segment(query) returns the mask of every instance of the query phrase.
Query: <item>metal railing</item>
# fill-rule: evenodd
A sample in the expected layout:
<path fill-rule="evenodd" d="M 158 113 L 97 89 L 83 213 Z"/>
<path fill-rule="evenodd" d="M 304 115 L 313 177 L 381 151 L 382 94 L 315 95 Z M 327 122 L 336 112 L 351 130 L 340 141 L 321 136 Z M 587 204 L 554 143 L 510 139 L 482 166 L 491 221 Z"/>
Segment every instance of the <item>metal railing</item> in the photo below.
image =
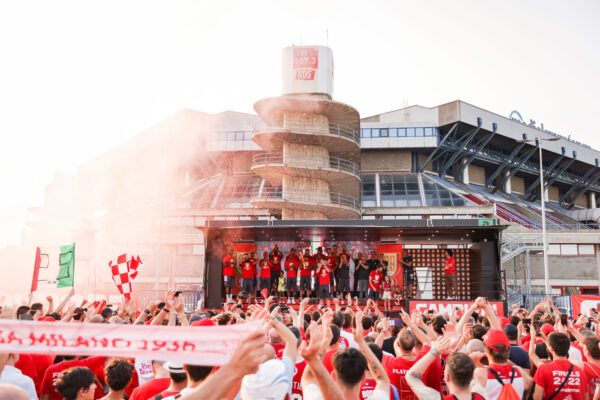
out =
<path fill-rule="evenodd" d="M 252 167 L 264 165 L 274 164 L 305 168 L 327 168 L 351 173 L 360 177 L 360 168 L 358 164 L 343 158 L 333 156 L 321 155 L 294 154 L 272 153 L 261 153 L 253 156 L 252 161 Z"/>
<path fill-rule="evenodd" d="M 256 125 L 255 130 L 264 130 L 281 128 L 299 132 L 314 133 L 321 133 L 342 136 L 351 139 L 360 145 L 360 131 L 355 130 L 345 125 L 337 123 L 311 120 L 283 119 L 275 121 L 276 125 Z"/>
<path fill-rule="evenodd" d="M 356 210 L 360 212 L 361 208 L 360 200 L 352 196 L 340 193 L 321 191 L 311 191 L 296 189 L 287 189 L 283 190 L 282 187 L 268 187 L 270 188 L 254 189 L 252 192 L 252 199 L 270 199 L 275 200 L 296 202 L 305 203 L 313 203 L 327 205 L 345 206 Z"/>
<path fill-rule="evenodd" d="M 536 233 L 532 234 L 528 233 L 508 233 L 503 235 L 501 249 L 501 260 L 503 264 L 508 261 L 527 250 L 539 251 L 543 249 L 542 235 Z"/>
<path fill-rule="evenodd" d="M 512 310 L 512 305 L 518 305 L 530 311 L 534 309 L 534 307 L 542 301 L 546 299 L 547 294 L 543 293 L 529 293 L 517 291 L 513 289 L 507 288 L 507 305 L 511 314 Z M 550 294 L 553 304 L 562 312 L 569 314 L 571 314 L 572 309 L 571 302 L 571 295 L 564 295 Z"/>
<path fill-rule="evenodd" d="M 197 309 L 198 302 L 203 299 L 204 294 L 203 290 L 182 290 L 181 296 L 183 297 L 183 302 L 186 310 L 191 312 Z M 145 307 L 148 302 L 154 300 L 161 301 L 165 294 L 165 290 L 144 290 L 140 291 L 136 291 L 137 299 L 139 307 Z"/>

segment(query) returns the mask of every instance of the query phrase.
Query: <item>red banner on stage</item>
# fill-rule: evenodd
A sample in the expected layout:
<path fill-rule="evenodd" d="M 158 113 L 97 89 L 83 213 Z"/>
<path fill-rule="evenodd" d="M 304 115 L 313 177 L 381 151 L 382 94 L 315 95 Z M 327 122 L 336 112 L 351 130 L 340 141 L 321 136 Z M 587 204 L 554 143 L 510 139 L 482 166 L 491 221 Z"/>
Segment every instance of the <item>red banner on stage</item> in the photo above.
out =
<path fill-rule="evenodd" d="M 592 308 L 596 309 L 600 309 L 600 296 L 596 295 L 571 295 L 572 316 L 575 318 L 580 314 L 583 314 L 590 317 L 590 311 Z"/>
<path fill-rule="evenodd" d="M 428 310 L 432 310 L 436 313 L 446 313 L 451 314 L 455 306 L 459 307 L 462 312 L 465 312 L 473 303 L 472 301 L 450 300 L 408 300 L 409 313 L 415 310 L 421 312 L 425 312 Z M 505 304 L 501 301 L 489 301 L 490 304 L 498 316 L 505 316 Z"/>

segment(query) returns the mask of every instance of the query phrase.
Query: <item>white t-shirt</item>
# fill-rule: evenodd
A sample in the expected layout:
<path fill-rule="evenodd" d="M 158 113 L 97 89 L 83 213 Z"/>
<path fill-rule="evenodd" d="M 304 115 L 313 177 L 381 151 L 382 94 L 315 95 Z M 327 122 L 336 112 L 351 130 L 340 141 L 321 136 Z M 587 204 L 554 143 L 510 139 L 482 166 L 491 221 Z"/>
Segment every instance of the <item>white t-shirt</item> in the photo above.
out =
<path fill-rule="evenodd" d="M 135 368 L 138 375 L 139 386 L 153 379 L 154 377 L 154 371 L 152 365 L 152 361 L 144 359 L 139 359 L 135 358 Z"/>
<path fill-rule="evenodd" d="M 569 360 L 574 360 L 583 361 L 581 351 L 575 347 L 574 346 L 570 346 L 569 350 L 568 355 Z"/>
<path fill-rule="evenodd" d="M 340 336 L 346 340 L 344 341 L 340 340 L 340 349 L 342 349 L 346 348 L 346 342 L 348 343 L 348 347 L 358 349 L 358 346 L 354 339 L 354 335 L 341 329 L 340 330 Z"/>
<path fill-rule="evenodd" d="M 29 377 L 25 375 L 18 369 L 13 366 L 9 365 L 5 365 L 0 376 L 0 383 L 12 384 L 22 389 L 27 395 L 29 399 L 38 399 L 36 392 L 35 386 L 33 380 Z"/>

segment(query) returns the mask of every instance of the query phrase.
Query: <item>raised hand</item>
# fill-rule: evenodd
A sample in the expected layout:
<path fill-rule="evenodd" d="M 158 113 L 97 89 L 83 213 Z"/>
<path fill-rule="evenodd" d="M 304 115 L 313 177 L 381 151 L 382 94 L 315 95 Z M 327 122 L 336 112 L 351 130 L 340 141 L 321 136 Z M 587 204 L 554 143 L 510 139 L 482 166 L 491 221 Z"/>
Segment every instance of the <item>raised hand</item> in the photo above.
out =
<path fill-rule="evenodd" d="M 440 354 L 449 354 L 453 347 L 450 338 L 443 336 L 437 339 L 433 344 L 433 345 Z"/>
<path fill-rule="evenodd" d="M 356 327 L 354 333 L 354 338 L 356 342 L 358 342 L 364 340 L 364 329 L 362 323 L 362 322 L 364 315 L 362 311 L 358 310 L 355 314 L 355 319 Z"/>
<path fill-rule="evenodd" d="M 303 358 L 308 360 L 318 358 L 320 347 L 323 337 L 323 333 L 320 326 L 316 322 L 312 321 L 308 328 L 308 331 L 310 335 L 310 340 L 308 345 L 301 348 L 300 353 Z"/>

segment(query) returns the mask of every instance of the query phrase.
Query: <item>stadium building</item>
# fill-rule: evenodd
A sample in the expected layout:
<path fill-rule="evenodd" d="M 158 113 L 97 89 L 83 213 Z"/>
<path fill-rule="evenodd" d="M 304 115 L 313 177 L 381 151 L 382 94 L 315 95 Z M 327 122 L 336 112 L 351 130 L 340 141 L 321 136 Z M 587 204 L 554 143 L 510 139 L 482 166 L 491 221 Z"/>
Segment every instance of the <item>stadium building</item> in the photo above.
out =
<path fill-rule="evenodd" d="M 124 251 L 140 255 L 143 261 L 135 286 L 139 291 L 170 288 L 220 290 L 216 267 L 208 268 L 211 228 L 232 233 L 239 246 L 261 252 L 275 240 L 291 247 L 301 242 L 314 248 L 344 240 L 365 251 L 401 244 L 423 264 L 439 264 L 442 249 L 451 248 L 464 258 L 465 282 L 476 280 L 468 275 L 469 266 L 486 262 L 472 256 L 490 243 L 497 275 L 478 276 L 477 285 L 487 284 L 502 297 L 516 293 L 544 292 L 541 200 L 545 200 L 550 280 L 553 293 L 599 293 L 600 267 L 597 195 L 600 191 L 600 151 L 522 120 L 518 112 L 505 117 L 459 100 L 431 107 L 411 106 L 362 118 L 354 107 L 333 100 L 333 57 L 330 49 L 321 46 L 284 48 L 282 95 L 258 100 L 254 105 L 256 115 L 228 111 L 212 114 L 185 109 L 82 166 L 74 177 L 60 175 L 47 187 L 44 204 L 30 210 L 41 218 L 30 224 L 31 232 L 23 241 L 32 245 L 48 239 L 77 242 L 76 265 L 81 278 L 75 281 L 86 293 L 115 291 L 109 275 L 104 273 L 107 261 Z M 544 188 L 541 194 L 539 149 L 535 138 L 557 140 L 541 142 Z M 434 296 L 441 296 L 434 272 L 429 289 Z M 465 297 L 480 291 L 466 285 L 458 289 Z M 76 199 L 74 209 L 62 196 Z M 387 262 L 397 265 L 393 256 Z"/>

